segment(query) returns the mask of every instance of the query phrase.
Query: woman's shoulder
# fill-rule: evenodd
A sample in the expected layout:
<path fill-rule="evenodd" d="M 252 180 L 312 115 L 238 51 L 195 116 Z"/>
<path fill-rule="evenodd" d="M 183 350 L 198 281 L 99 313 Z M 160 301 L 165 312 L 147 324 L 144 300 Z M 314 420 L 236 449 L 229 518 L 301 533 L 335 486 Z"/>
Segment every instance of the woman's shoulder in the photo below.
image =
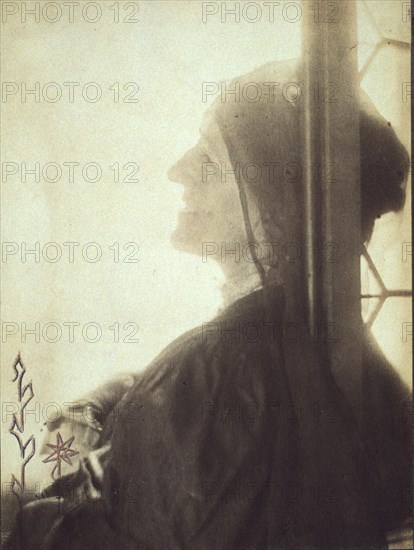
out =
<path fill-rule="evenodd" d="M 223 382 L 223 378 L 230 379 L 233 375 L 244 379 L 254 373 L 259 374 L 261 364 L 265 368 L 268 357 L 269 346 L 265 344 L 275 338 L 275 330 L 268 326 L 259 292 L 254 292 L 229 306 L 211 320 L 184 333 L 164 348 L 146 368 L 135 376 L 134 392 L 147 392 L 162 386 L 163 390 L 178 384 L 214 386 Z"/>
<path fill-rule="evenodd" d="M 239 300 L 220 311 L 214 318 L 188 331 L 181 335 L 164 348 L 152 363 L 156 363 L 175 356 L 201 349 L 207 352 L 210 348 L 214 348 L 223 343 L 240 343 L 243 339 L 243 332 L 248 324 L 258 326 L 264 318 L 260 292 L 254 292 Z"/>

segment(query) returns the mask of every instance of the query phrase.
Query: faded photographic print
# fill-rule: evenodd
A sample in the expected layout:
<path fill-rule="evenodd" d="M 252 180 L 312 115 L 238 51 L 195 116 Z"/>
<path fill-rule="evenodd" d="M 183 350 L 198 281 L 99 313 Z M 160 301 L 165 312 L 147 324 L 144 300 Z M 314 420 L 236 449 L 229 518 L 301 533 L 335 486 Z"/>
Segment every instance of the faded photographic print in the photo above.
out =
<path fill-rule="evenodd" d="M 203 1 L 199 0 L 1 0 L 1 255 L 2 284 L 1 337 L 1 545 L 8 550 L 412 550 L 412 442 L 411 31 L 411 2 L 396 0 Z"/>

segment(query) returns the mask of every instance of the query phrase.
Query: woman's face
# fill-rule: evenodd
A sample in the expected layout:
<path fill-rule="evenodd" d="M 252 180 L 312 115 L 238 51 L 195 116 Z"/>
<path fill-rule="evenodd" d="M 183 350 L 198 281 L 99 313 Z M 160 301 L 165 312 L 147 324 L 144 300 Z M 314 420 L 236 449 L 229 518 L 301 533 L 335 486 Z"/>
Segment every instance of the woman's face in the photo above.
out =
<path fill-rule="evenodd" d="M 241 211 L 239 202 L 237 184 L 232 176 L 224 173 L 224 168 L 228 169 L 209 148 L 206 141 L 202 137 L 199 142 L 182 157 L 168 172 L 169 179 L 184 186 L 183 200 L 185 204 L 179 215 L 178 224 L 171 238 L 173 244 L 177 249 L 201 255 L 204 243 L 216 243 L 220 245 L 224 242 L 229 244 L 240 241 L 242 224 Z"/>

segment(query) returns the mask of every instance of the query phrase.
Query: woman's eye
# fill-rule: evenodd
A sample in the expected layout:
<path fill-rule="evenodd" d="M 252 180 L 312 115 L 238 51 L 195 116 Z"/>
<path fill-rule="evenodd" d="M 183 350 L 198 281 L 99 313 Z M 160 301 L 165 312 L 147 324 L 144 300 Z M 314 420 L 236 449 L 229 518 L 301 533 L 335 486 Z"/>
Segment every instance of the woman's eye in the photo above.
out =
<path fill-rule="evenodd" d="M 203 162 L 206 163 L 212 163 L 212 161 L 209 155 L 205 153 L 204 153 L 202 157 L 203 158 Z"/>

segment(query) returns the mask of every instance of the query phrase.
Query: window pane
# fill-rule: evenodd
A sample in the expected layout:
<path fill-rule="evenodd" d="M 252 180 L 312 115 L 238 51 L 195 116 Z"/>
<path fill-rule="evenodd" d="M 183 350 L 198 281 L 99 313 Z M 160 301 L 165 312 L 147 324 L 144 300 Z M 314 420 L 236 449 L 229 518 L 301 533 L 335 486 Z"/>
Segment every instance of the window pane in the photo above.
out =
<path fill-rule="evenodd" d="M 408 151 L 411 151 L 410 106 L 410 52 L 408 46 L 399 42 L 410 41 L 410 17 L 406 11 L 408 4 L 404 2 L 372 1 L 358 3 L 359 38 L 361 42 L 360 68 L 364 68 L 362 87 L 370 96 L 379 112 L 387 119 Z M 392 290 L 411 289 L 411 176 L 406 186 L 406 203 L 402 212 L 388 214 L 377 220 L 375 230 L 368 248 L 369 253 L 387 289 Z M 411 300 L 407 298 L 388 299 L 374 323 L 372 329 L 387 357 L 403 376 L 407 383 L 411 384 L 410 362 L 412 343 L 411 338 L 405 334 L 408 329 L 407 323 L 411 317 Z M 363 293 L 377 294 L 379 288 L 378 283 L 363 261 L 362 266 Z M 363 312 L 366 319 L 375 308 L 378 299 L 372 299 L 372 303 L 368 305 L 363 303 Z M 381 46 L 372 58 L 372 54 L 379 43 Z"/>

